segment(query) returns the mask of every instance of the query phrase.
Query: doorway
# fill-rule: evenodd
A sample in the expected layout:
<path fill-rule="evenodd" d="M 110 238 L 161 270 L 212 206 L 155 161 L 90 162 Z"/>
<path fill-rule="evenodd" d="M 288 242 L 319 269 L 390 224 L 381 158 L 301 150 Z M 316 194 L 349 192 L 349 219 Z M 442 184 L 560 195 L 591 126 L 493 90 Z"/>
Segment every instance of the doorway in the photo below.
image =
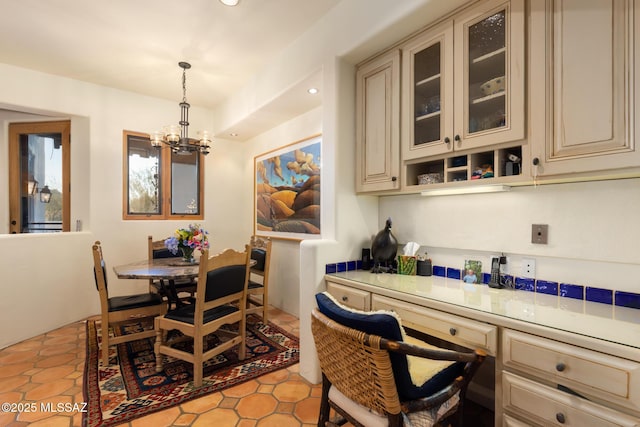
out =
<path fill-rule="evenodd" d="M 9 124 L 9 159 L 10 233 L 44 233 L 70 231 L 70 121 L 14 123 Z"/>

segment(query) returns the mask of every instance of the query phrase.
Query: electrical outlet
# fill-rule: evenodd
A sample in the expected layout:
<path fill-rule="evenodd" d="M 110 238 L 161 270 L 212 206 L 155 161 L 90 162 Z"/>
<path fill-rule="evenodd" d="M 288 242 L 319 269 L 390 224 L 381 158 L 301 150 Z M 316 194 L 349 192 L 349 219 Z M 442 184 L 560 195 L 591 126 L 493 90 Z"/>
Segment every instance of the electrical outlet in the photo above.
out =
<path fill-rule="evenodd" d="M 531 243 L 536 244 L 548 244 L 548 224 L 532 224 L 531 239 Z"/>
<path fill-rule="evenodd" d="M 536 263 L 535 259 L 530 259 L 524 258 L 522 261 L 522 273 L 523 277 L 530 278 L 535 278 Z"/>

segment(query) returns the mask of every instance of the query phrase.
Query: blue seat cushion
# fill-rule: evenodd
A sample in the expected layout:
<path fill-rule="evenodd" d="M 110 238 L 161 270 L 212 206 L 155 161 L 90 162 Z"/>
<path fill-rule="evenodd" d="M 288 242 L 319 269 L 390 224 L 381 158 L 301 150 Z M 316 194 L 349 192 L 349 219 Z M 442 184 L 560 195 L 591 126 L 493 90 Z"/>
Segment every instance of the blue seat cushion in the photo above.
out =
<path fill-rule="evenodd" d="M 382 311 L 363 312 L 351 309 L 339 303 L 327 292 L 316 294 L 316 301 L 320 312 L 336 322 L 348 327 L 362 331 L 368 334 L 380 336 L 384 338 L 396 341 L 403 341 L 403 330 L 398 318 L 391 313 Z M 413 400 L 429 396 L 451 384 L 455 379 L 463 373 L 465 363 L 459 362 L 453 364 L 434 375 L 423 384 L 419 386 L 413 384 L 409 370 L 407 358 L 405 354 L 390 352 L 390 359 L 399 396 L 401 401 Z"/>

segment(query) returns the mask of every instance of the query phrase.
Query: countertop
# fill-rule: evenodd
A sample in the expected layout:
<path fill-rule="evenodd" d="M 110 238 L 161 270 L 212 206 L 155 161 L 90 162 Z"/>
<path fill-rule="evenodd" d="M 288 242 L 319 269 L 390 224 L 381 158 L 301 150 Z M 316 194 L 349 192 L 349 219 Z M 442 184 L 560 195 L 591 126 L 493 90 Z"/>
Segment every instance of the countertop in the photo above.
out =
<path fill-rule="evenodd" d="M 436 303 L 450 304 L 460 308 L 466 313 L 480 320 L 494 316 L 528 323 L 598 339 L 625 346 L 640 349 L 640 310 L 636 309 L 521 290 L 501 289 L 491 288 L 484 284 L 467 284 L 459 280 L 433 276 L 416 276 L 381 273 L 375 274 L 361 270 L 327 274 L 327 279 L 339 283 L 345 279 L 357 287 L 391 297 L 399 297 L 393 293 L 400 293 L 406 299 L 416 301 L 422 299 Z"/>

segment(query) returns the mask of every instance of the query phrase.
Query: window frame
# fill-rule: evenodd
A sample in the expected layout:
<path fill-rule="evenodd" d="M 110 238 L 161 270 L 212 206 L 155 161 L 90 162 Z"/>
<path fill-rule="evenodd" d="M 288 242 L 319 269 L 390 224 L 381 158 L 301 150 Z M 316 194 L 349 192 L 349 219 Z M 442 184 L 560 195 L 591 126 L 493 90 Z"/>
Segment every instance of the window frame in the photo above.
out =
<path fill-rule="evenodd" d="M 21 196 L 20 155 L 19 140 L 20 134 L 57 133 L 61 134 L 62 156 L 62 228 L 61 232 L 71 232 L 71 226 L 71 184 L 71 161 L 70 120 L 49 120 L 51 121 L 16 122 L 10 123 L 8 127 L 9 143 L 8 151 L 9 157 L 9 184 L 10 214 L 11 222 L 9 228 L 11 234 L 25 234 L 20 231 L 22 226 L 18 202 Z"/>
<path fill-rule="evenodd" d="M 159 155 L 159 169 L 158 174 L 160 178 L 159 188 L 160 208 L 160 212 L 156 214 L 152 213 L 130 213 L 129 210 L 129 137 L 147 138 L 151 147 L 150 134 L 127 130 L 123 130 L 123 177 L 122 200 L 122 220 L 204 220 L 204 155 L 198 152 L 198 212 L 193 214 L 183 213 L 177 214 L 171 213 L 172 189 L 172 155 L 170 146 L 164 146 L 157 148 Z"/>

